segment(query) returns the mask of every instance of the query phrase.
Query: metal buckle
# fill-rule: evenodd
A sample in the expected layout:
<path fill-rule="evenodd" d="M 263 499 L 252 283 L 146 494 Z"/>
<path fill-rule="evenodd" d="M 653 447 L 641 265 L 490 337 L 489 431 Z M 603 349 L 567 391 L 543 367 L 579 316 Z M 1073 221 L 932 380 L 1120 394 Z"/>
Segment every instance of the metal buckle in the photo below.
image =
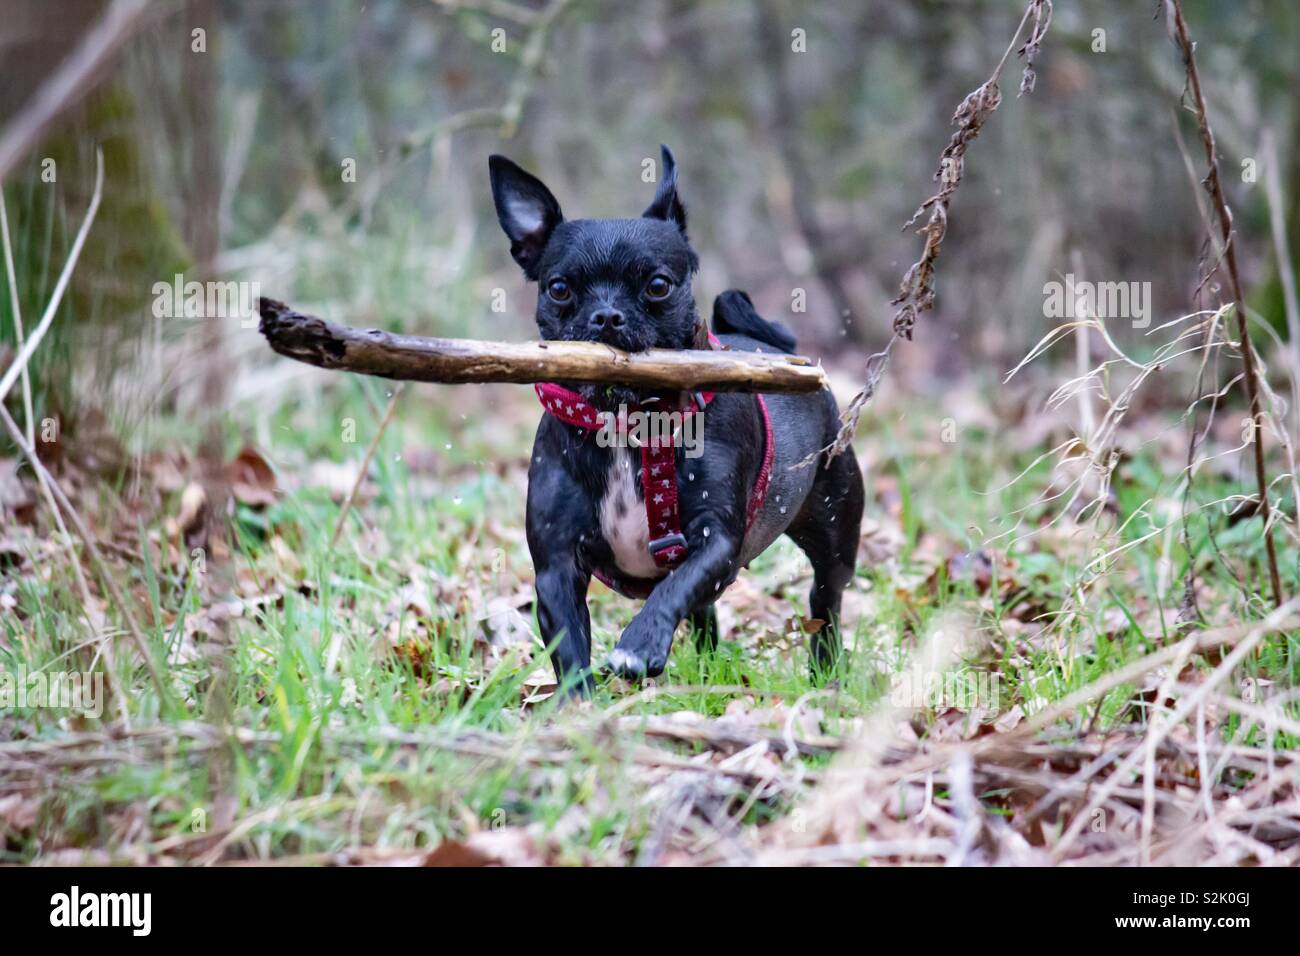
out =
<path fill-rule="evenodd" d="M 660 552 L 670 547 L 676 546 L 685 549 L 687 548 L 687 542 L 683 534 L 677 532 L 652 540 L 648 544 L 648 550 L 652 557 L 657 557 Z"/>
<path fill-rule="evenodd" d="M 692 393 L 692 397 L 697 407 L 697 411 L 702 413 L 705 409 L 706 405 L 702 392 L 698 391 Z"/>

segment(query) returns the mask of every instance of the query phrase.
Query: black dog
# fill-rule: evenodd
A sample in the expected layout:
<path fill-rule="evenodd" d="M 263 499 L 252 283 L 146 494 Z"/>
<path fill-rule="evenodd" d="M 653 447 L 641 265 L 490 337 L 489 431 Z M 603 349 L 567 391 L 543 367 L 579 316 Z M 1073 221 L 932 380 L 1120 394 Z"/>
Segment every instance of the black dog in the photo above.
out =
<path fill-rule="evenodd" d="M 839 419 L 832 395 L 662 395 L 601 386 L 565 387 L 537 386 L 546 411 L 538 429 L 529 472 L 527 538 L 535 569 L 540 626 L 561 685 L 583 694 L 592 691 L 590 622 L 585 596 L 593 573 L 624 594 L 646 597 L 645 604 L 623 632 L 607 666 L 631 680 L 663 672 L 678 624 L 688 618 L 703 646 L 714 646 L 719 635 L 713 603 L 744 566 L 784 532 L 808 555 L 814 570 L 810 615 L 826 622 L 813 638 L 813 672 L 826 673 L 840 656 L 839 615 L 842 591 L 853 577 L 864 497 L 861 474 L 851 449 L 813 468 L 792 467 L 833 440 Z M 511 241 L 511 253 L 529 280 L 539 282 L 536 322 L 545 339 L 601 341 L 626 351 L 693 348 L 702 332 L 690 285 L 699 261 L 687 238 L 674 158 L 664 146 L 662 175 L 654 200 L 639 219 L 565 220 L 554 196 L 542 182 L 502 156 L 490 157 L 491 184 L 499 222 Z M 620 407 L 679 415 L 703 414 L 701 455 L 688 458 L 687 449 L 659 444 L 619 447 L 598 438 Z M 759 317 L 746 293 L 734 290 L 721 294 L 714 304 L 713 329 L 730 349 L 792 352 L 796 344 L 788 329 Z"/>

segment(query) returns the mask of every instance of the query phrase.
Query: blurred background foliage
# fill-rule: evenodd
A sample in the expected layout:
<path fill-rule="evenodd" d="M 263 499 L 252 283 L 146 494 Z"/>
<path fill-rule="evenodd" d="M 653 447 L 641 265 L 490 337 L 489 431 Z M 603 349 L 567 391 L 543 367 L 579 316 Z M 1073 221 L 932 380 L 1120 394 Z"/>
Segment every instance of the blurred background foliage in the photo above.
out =
<path fill-rule="evenodd" d="M 702 268 L 696 294 L 703 312 L 724 287 L 747 288 L 764 313 L 791 323 L 803 349 L 860 376 L 860 358 L 888 338 L 891 296 L 921 242 L 899 228 L 929 193 L 955 105 L 991 73 L 1024 7 L 1020 0 L 837 3 L 650 0 L 639 4 L 300 0 L 163 1 L 112 71 L 6 185 L 23 315 L 34 325 L 89 198 L 94 143 L 103 143 L 108 171 L 105 203 L 53 336 L 35 364 L 39 410 L 68 416 L 91 405 L 147 445 L 156 412 L 211 418 L 230 402 L 266 402 L 308 371 L 274 362 L 254 329 L 153 317 L 150 288 L 178 273 L 258 281 L 262 292 L 335 318 L 429 333 L 518 340 L 532 336 L 533 295 L 510 260 L 490 204 L 486 155 L 503 151 L 547 181 L 570 217 L 637 215 L 654 190 L 640 175 L 663 141 L 675 149 Z M 972 150 L 939 267 L 937 306 L 896 361 L 900 376 L 1002 372 L 1049 330 L 1041 287 L 1082 263 L 1088 279 L 1151 281 L 1157 324 L 1191 311 L 1207 248 L 1191 181 L 1205 165 L 1183 109 L 1180 62 L 1154 2 L 1058 2 L 1034 95 L 1016 100 L 1017 66 L 1004 77 L 1005 103 Z M 1264 164 L 1266 135 L 1275 141 L 1290 250 L 1300 249 L 1297 6 L 1289 2 L 1189 0 L 1187 6 L 1237 225 L 1249 300 L 1282 335 L 1286 330 L 1262 167 L 1256 182 L 1242 181 L 1242 160 Z M 21 105 L 106 5 L 100 0 L 10 0 L 0 31 L 0 122 Z M 0 299 L 0 341 L 15 339 L 8 290 Z M 1142 354 L 1143 331 L 1116 327 L 1117 339 Z M 42 182 L 40 158 L 57 160 L 57 183 Z M 807 314 L 791 314 L 794 289 L 806 289 Z M 496 288 L 507 292 L 505 313 L 491 310 Z M 203 25 L 205 52 L 194 52 L 194 25 Z M 1192 164 L 1190 174 L 1176 140 L 1180 126 Z M 793 30 L 806 36 L 806 52 L 791 51 Z"/>

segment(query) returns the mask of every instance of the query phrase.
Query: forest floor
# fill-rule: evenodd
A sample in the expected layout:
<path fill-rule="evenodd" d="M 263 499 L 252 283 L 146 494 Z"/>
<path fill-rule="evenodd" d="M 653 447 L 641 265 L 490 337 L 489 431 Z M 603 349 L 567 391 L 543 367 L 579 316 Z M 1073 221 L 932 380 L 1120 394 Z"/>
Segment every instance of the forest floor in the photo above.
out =
<path fill-rule="evenodd" d="M 1131 408 L 1112 480 L 1088 510 L 1090 478 L 1046 453 L 1071 437 L 1073 409 L 1042 410 L 1049 388 L 960 381 L 917 395 L 890 384 L 867 410 L 856 445 L 869 489 L 856 577 L 844 598 L 847 665 L 826 685 L 808 676 L 808 561 L 782 538 L 719 599 L 723 641 L 715 652 L 699 652 L 682 626 L 665 675 L 642 688 L 603 679 L 593 701 L 561 707 L 536 631 L 532 571 L 523 534 L 525 471 L 538 409 L 525 387 L 407 388 L 335 544 L 334 527 L 389 396 L 385 382 L 312 377 L 267 416 L 248 406 L 229 415 L 230 535 L 209 536 L 202 468 L 163 427 L 156 451 L 110 470 L 112 439 L 69 427 L 52 468 L 99 541 L 162 676 L 156 685 L 131 641 L 128 622 L 84 554 L 90 608 L 28 471 L 4 490 L 14 520 L 0 535 L 0 664 L 11 673 L 95 669 L 110 676 L 100 719 L 43 707 L 15 707 L 0 728 L 0 861 L 54 863 L 724 864 L 729 863 L 1300 863 L 1298 605 L 1273 609 L 1257 519 L 1225 515 L 1249 478 L 1241 457 L 1225 456 L 1199 473 L 1190 507 L 1182 500 L 1187 430 L 1173 402 Z M 594 581 L 590 593 L 596 660 L 607 653 L 637 607 Z M 1296 593 L 1297 549 L 1280 534 L 1286 592 Z M 1208 447 L 1235 448 L 1234 415 L 1213 426 Z M 1072 481 L 1086 492 L 1066 508 Z"/>

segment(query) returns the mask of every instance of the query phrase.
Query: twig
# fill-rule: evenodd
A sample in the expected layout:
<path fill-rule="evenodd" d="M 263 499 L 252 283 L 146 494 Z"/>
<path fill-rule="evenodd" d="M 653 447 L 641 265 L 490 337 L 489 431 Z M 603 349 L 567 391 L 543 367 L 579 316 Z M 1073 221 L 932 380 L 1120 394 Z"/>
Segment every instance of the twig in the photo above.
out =
<path fill-rule="evenodd" d="M 508 139 L 514 135 L 522 118 L 526 101 L 544 59 L 548 35 L 555 22 L 574 0 L 553 0 L 542 10 L 534 11 L 500 0 L 482 0 L 478 3 L 459 0 L 431 0 L 434 4 L 449 10 L 470 9 L 514 21 L 529 28 L 515 73 L 510 82 L 504 103 L 498 107 L 477 107 L 448 115 L 402 140 L 393 151 L 394 162 L 379 166 L 372 195 L 382 188 L 396 167 L 422 147 L 440 137 L 465 130 L 495 126 L 502 139 Z M 361 206 L 364 195 L 359 191 L 338 209 L 338 218 L 347 219 Z"/>
<path fill-rule="evenodd" d="M 546 52 L 546 41 L 556 21 L 574 0 L 552 0 L 547 7 L 537 11 L 529 10 L 530 15 L 525 25 L 529 27 L 519 59 L 519 64 L 506 91 L 506 101 L 497 107 L 479 107 L 447 116 L 403 140 L 398 151 L 399 157 L 405 157 L 438 136 L 483 126 L 497 126 L 502 139 L 512 138 L 524 113 L 524 105 Z M 502 9 L 485 9 L 483 11 L 524 24 L 523 18 L 510 16 Z M 432 0 L 441 7 L 461 7 L 457 0 Z"/>
<path fill-rule="evenodd" d="M 40 489 L 53 520 L 67 549 L 74 576 L 83 601 L 83 611 L 96 643 L 105 658 L 105 670 L 123 721 L 129 726 L 129 713 L 126 703 L 126 698 L 117 682 L 112 646 L 92 616 L 93 600 L 73 538 L 69 532 L 43 469 L 34 469 Z M 2 186 L 0 186 L 0 244 L 2 244 L 17 342 L 21 350 L 24 339 L 12 246 Z M 22 387 L 25 410 L 26 428 L 25 443 L 18 442 L 25 452 L 35 456 L 34 418 L 32 397 L 27 367 L 25 363 L 22 369 Z"/>
<path fill-rule="evenodd" d="M 989 747 L 1000 746 L 1013 736 L 1033 734 L 1045 729 L 1057 720 L 1092 700 L 1157 668 L 1167 665 L 1181 654 L 1179 643 L 1158 650 L 1126 665 L 1069 694 L 1035 714 L 1006 735 L 988 738 Z M 1296 627 L 1300 622 L 1294 613 L 1275 613 L 1255 626 L 1243 625 L 1195 633 L 1189 636 L 1194 651 L 1207 651 L 1223 646 L 1235 646 L 1258 631 L 1265 633 Z"/>
<path fill-rule="evenodd" d="M 165 706 L 169 697 L 146 640 L 125 595 L 110 572 L 97 546 L 95 537 L 86 526 L 58 483 L 45 467 L 32 447 L 27 444 L 21 430 L 0 401 L 0 418 L 18 447 L 26 455 L 44 487 L 48 488 L 85 544 L 100 577 L 124 616 L 130 633 L 157 689 L 161 703 Z M 74 552 L 71 560 L 77 560 Z"/>
<path fill-rule="evenodd" d="M 359 491 L 384 432 L 392 419 L 399 399 L 404 389 L 404 383 L 398 383 L 392 391 L 384 414 L 363 458 L 355 480 L 343 504 L 331 538 L 330 546 L 331 550 L 336 546 L 355 498 Z"/>
<path fill-rule="evenodd" d="M 90 204 L 41 320 L 0 380 L 0 415 L 18 446 L 29 459 L 40 480 L 48 487 L 85 543 L 100 576 L 120 608 L 163 702 L 167 701 L 168 695 L 142 632 L 127 601 L 103 560 L 93 536 L 86 527 L 58 484 L 44 467 L 35 451 L 3 405 L 4 399 L 27 365 L 52 323 L 98 210 L 103 193 L 104 169 L 102 149 L 96 153 L 96 181 Z"/>
<path fill-rule="evenodd" d="M 151 8 L 150 0 L 115 0 L 101 19 L 87 31 L 79 46 L 41 87 L 20 113 L 11 120 L 0 137 L 0 183 L 30 151 L 38 145 L 61 113 L 80 98 L 93 84 L 102 69 L 131 37 Z"/>
<path fill-rule="evenodd" d="M 714 750 L 740 751 L 759 743 L 765 744 L 772 752 L 788 752 L 790 748 L 802 755 L 811 756 L 822 755 L 839 751 L 844 745 L 842 738 L 823 736 L 800 738 L 776 732 L 749 731 L 727 726 L 714 721 L 700 721 L 689 723 L 658 717 L 627 716 L 619 719 L 615 724 L 621 731 L 640 732 L 649 737 L 663 738 L 685 743 L 703 744 Z"/>
<path fill-rule="evenodd" d="M 1034 62 L 1051 22 L 1053 0 L 1030 0 L 1012 39 L 990 78 L 969 94 L 958 107 L 952 118 L 958 128 L 943 151 L 934 178 L 940 182 L 940 190 L 923 202 L 903 228 L 908 229 L 929 209 L 928 223 L 917 231 L 926 238 L 920 258 L 909 267 L 901 281 L 899 293 L 890 303 L 897 307 L 893 317 L 893 336 L 883 352 L 873 355 L 869 361 L 866 384 L 854 397 L 841 415 L 841 425 L 835 441 L 799 464 L 805 466 L 819 458 L 823 452 L 832 458 L 844 451 L 852 441 L 863 408 L 874 395 L 895 340 L 899 338 L 911 339 L 914 325 L 920 314 L 933 308 L 935 299 L 934 276 L 935 264 L 947 229 L 949 204 L 962 179 L 967 148 L 1003 100 L 998 81 L 1013 51 L 1024 57 L 1026 63 L 1020 87 L 1020 94 L 1032 92 L 1035 84 Z M 1032 17 L 1033 26 L 1026 42 L 1017 49 L 1016 45 Z"/>
<path fill-rule="evenodd" d="M 451 13 L 462 12 L 476 12 L 512 21 L 525 26 L 533 26 L 537 21 L 539 12 L 508 0 L 430 0 L 433 4 Z"/>
<path fill-rule="evenodd" d="M 6 275 L 9 288 L 11 312 L 13 317 L 16 345 L 20 351 L 23 347 L 25 337 L 15 271 L 12 246 L 7 216 L 6 204 L 2 185 L 0 185 L 0 239 L 3 243 Z M 27 440 L 29 444 L 35 446 L 33 402 L 28 369 L 25 364 L 21 371 L 22 391 Z"/>
<path fill-rule="evenodd" d="M 52 323 L 100 205 L 104 176 L 104 170 L 102 149 L 97 149 L 95 186 L 87 212 L 75 237 L 67 259 L 39 323 L 18 352 L 10 366 L 0 378 L 0 404 L 4 401 L 16 380 L 25 372 L 27 365 Z"/>
<path fill-rule="evenodd" d="M 243 748 L 283 746 L 287 738 L 279 732 L 220 726 L 196 721 L 179 721 L 129 729 L 115 728 L 109 731 L 66 734 L 56 739 L 0 741 L 0 764 L 6 768 L 7 776 L 1 783 L 7 786 L 17 783 L 19 771 L 64 775 L 72 769 L 109 766 L 142 761 L 157 747 L 170 754 L 183 743 L 196 755 L 234 745 Z M 366 732 L 342 732 L 321 728 L 320 739 L 323 745 L 372 749 L 376 741 L 422 751 L 439 750 L 463 756 L 544 766 L 572 761 L 576 744 L 601 734 L 601 725 L 580 723 L 572 727 L 543 730 L 526 739 L 476 728 L 463 728 L 448 732 L 412 732 L 389 726 Z M 696 762 L 653 747 L 635 745 L 625 755 L 630 762 L 647 767 L 726 777 L 740 782 L 766 784 L 772 779 L 749 770 L 723 765 Z M 815 783 L 821 778 L 811 771 L 803 776 L 804 783 Z M 114 749 L 115 744 L 128 744 L 128 749 Z"/>
<path fill-rule="evenodd" d="M 1294 600 L 1275 610 L 1269 617 L 1255 625 L 1204 681 L 1190 694 L 1181 700 L 1178 706 L 1165 722 L 1153 722 L 1148 728 L 1147 747 L 1134 749 L 1115 769 L 1088 803 L 1080 809 L 1058 843 L 1051 850 L 1054 861 L 1062 858 L 1087 823 L 1092 812 L 1126 779 L 1127 775 L 1152 748 L 1167 736 L 1174 726 L 1182 722 L 1232 671 L 1266 635 L 1275 631 L 1300 607 L 1300 600 Z M 1188 642 L 1195 642 L 1198 635 L 1189 635 Z"/>
<path fill-rule="evenodd" d="M 1283 596 L 1272 526 L 1262 436 L 1262 416 L 1258 375 L 1235 253 L 1236 244 L 1231 212 L 1227 205 L 1221 185 L 1213 134 L 1209 123 L 1194 56 L 1194 45 L 1190 37 L 1179 0 L 1166 0 L 1173 16 L 1174 36 L 1182 54 L 1200 137 L 1205 150 L 1208 171 L 1204 182 L 1211 199 L 1219 222 L 1233 298 L 1252 422 L 1255 471 L 1259 497 L 1259 509 L 1275 608 L 1282 606 Z"/>

